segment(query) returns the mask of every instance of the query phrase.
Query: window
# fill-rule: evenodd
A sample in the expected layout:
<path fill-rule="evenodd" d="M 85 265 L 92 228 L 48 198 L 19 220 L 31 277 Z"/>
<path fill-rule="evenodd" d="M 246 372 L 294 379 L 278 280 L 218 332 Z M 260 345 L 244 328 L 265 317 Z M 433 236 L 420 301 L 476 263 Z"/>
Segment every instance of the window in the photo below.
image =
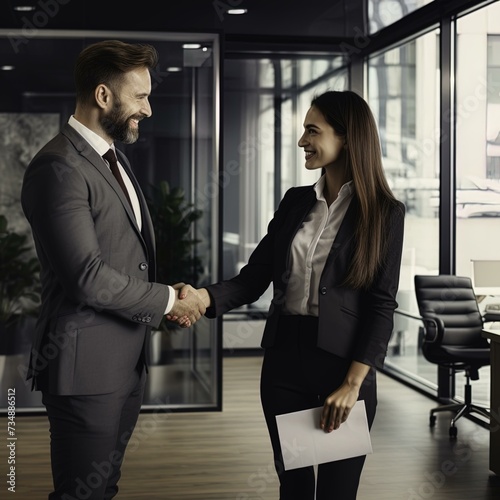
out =
<path fill-rule="evenodd" d="M 419 8 L 429 3 L 434 0 L 368 0 L 368 6 L 369 12 L 368 17 L 370 21 L 369 26 L 369 32 L 374 33 L 388 26 L 401 19 L 405 16 Z"/>
<path fill-rule="evenodd" d="M 399 309 L 418 316 L 413 280 L 414 274 L 437 274 L 439 263 L 439 121 L 439 64 L 437 51 L 439 32 L 435 30 L 405 44 L 372 56 L 368 61 L 368 100 L 379 126 L 384 168 L 393 192 L 406 206 L 405 237 L 398 299 Z M 436 368 L 425 361 L 420 353 L 421 322 L 396 314 L 394 333 L 390 345 L 386 364 L 406 373 L 413 378 L 419 378 L 436 386 Z"/>
<path fill-rule="evenodd" d="M 499 259 L 498 245 L 492 244 L 491 239 L 500 229 L 500 27 L 496 21 L 500 15 L 500 1 L 462 17 L 457 22 L 457 65 L 456 88 L 456 226 L 457 238 L 456 273 L 469 276 L 471 272 L 471 260 L 482 260 Z"/>

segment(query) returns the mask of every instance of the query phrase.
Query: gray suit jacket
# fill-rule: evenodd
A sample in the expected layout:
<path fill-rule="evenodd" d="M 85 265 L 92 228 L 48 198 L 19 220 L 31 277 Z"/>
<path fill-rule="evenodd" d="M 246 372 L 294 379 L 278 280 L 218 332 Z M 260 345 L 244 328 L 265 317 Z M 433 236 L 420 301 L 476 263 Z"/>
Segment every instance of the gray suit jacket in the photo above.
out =
<path fill-rule="evenodd" d="M 405 208 L 401 203 L 394 204 L 388 223 L 387 244 L 387 254 L 372 286 L 367 290 L 354 289 L 342 285 L 351 263 L 354 250 L 354 232 L 359 206 L 358 199 L 354 197 L 341 224 L 326 261 L 319 285 L 319 318 L 318 347 L 346 359 L 353 359 L 374 366 L 382 365 L 392 332 L 394 311 L 397 307 L 396 296 L 398 288 L 402 251 Z M 248 264 L 234 278 L 206 287 L 212 299 L 212 307 L 206 310 L 208 318 L 218 316 L 233 308 L 256 301 L 272 282 L 274 290 L 262 339 L 262 347 L 273 347 L 279 319 L 285 300 L 286 288 L 291 276 L 289 266 L 290 247 L 295 234 L 317 200 L 312 185 L 288 189 L 268 227 L 268 232 L 250 256 Z"/>
<path fill-rule="evenodd" d="M 59 134 L 40 150 L 28 166 L 23 182 L 21 199 L 24 212 L 31 226 L 38 257 L 41 263 L 42 304 L 34 338 L 27 378 L 42 382 L 44 390 L 61 395 L 86 395 L 112 392 L 124 383 L 141 360 L 146 366 L 150 327 L 159 325 L 167 305 L 169 292 L 166 285 L 155 283 L 155 246 L 153 229 L 145 199 L 124 155 L 118 152 L 120 162 L 127 170 L 139 197 L 142 213 L 142 232 L 140 231 L 131 208 L 123 192 L 102 158 L 71 126 L 65 125 Z"/>

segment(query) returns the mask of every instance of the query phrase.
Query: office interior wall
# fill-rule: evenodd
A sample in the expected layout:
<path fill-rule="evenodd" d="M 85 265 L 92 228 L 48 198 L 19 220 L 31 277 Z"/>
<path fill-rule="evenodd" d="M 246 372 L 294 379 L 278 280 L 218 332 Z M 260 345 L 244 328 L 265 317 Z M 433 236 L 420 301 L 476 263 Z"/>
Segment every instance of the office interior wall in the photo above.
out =
<path fill-rule="evenodd" d="M 130 145 L 118 144 L 127 155 L 144 192 L 148 198 L 161 181 L 167 181 L 172 189 L 177 188 L 183 193 L 185 210 L 191 205 L 202 212 L 202 217 L 191 226 L 190 235 L 196 242 L 191 252 L 201 260 L 202 269 L 195 285 L 216 281 L 218 274 L 218 195 L 220 104 L 220 47 L 218 34 L 171 33 L 152 36 L 147 33 L 121 33 L 121 40 L 132 42 L 146 42 L 155 45 L 160 55 L 160 64 L 152 73 L 152 92 L 150 100 L 153 111 L 152 117 L 141 122 L 140 140 Z M 189 329 L 170 328 L 166 331 L 153 331 L 151 345 L 151 364 L 143 406 L 145 410 L 162 409 L 175 411 L 196 409 L 217 410 L 221 407 L 221 372 L 219 322 L 204 319 Z M 0 194 L 1 213 L 16 221 L 16 228 L 23 220 L 18 200 L 13 201 L 13 192 L 20 194 L 21 182 L 20 171 L 25 168 L 38 149 L 60 130 L 74 110 L 73 81 L 62 78 L 55 71 L 53 90 L 37 90 L 37 80 L 33 80 L 33 91 L 3 100 L 11 107 L 15 102 L 18 113 L 5 114 L 0 106 L 0 122 L 3 131 L 0 158 L 3 179 Z M 63 49 L 69 60 L 73 60 L 84 45 L 116 35 L 108 32 L 76 32 L 66 31 L 45 37 L 34 35 L 18 58 L 19 67 L 42 52 L 46 55 L 52 52 L 56 61 L 59 56 L 58 46 Z M 21 389 L 25 386 L 22 363 L 11 355 L 0 353 L 0 383 Z M 31 393 L 25 397 L 16 398 L 18 412 L 43 411 L 38 392 Z M 0 44 L 4 49 L 16 32 L 0 33 Z M 198 49 L 183 48 L 184 42 L 199 42 Z M 29 356 L 29 342 L 23 352 L 23 364 Z M 52 70 L 53 64 L 46 65 L 44 77 Z M 3 93 L 19 91 L 6 86 Z M 178 69 L 175 73 L 168 70 L 174 63 Z M 162 241 L 161 245 L 173 243 Z"/>

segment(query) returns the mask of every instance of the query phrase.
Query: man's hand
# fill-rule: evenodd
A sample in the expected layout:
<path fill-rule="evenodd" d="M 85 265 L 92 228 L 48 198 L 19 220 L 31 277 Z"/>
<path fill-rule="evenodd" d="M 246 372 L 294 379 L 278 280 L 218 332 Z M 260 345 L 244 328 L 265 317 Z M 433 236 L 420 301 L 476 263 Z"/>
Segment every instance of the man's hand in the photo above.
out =
<path fill-rule="evenodd" d="M 177 295 L 173 306 L 169 313 L 165 316 L 172 321 L 176 321 L 181 327 L 189 327 L 195 323 L 199 318 L 205 314 L 206 308 L 205 304 L 197 290 L 183 283 L 180 283 L 173 286 Z"/>

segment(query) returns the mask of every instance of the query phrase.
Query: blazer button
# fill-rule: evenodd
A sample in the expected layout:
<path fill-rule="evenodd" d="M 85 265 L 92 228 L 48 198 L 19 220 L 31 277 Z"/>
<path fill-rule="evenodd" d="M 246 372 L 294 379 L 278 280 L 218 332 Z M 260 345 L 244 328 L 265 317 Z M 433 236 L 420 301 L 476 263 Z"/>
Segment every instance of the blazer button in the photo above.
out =
<path fill-rule="evenodd" d="M 148 268 L 148 264 L 145 262 L 141 262 L 139 265 L 139 269 L 142 271 L 146 270 Z"/>
<path fill-rule="evenodd" d="M 327 288 L 325 287 L 321 287 L 320 292 L 323 296 L 324 295 L 327 293 Z"/>

